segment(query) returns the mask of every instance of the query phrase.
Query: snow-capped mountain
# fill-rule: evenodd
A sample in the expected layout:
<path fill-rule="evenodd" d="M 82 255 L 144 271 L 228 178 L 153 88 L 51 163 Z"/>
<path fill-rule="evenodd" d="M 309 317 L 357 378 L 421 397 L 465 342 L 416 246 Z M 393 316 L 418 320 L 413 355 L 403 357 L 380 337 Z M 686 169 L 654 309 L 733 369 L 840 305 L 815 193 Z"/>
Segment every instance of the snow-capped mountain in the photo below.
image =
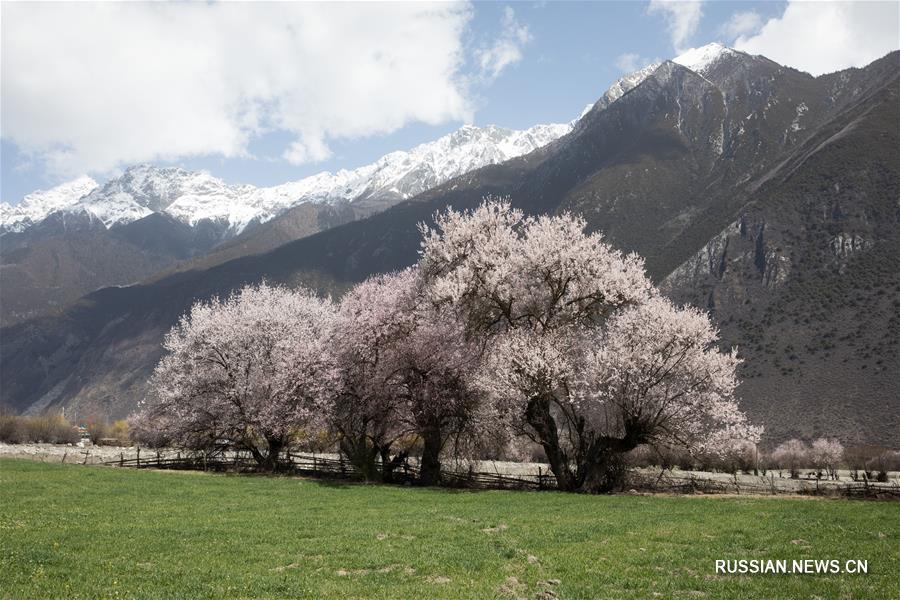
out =
<path fill-rule="evenodd" d="M 724 57 L 741 55 L 742 53 L 718 43 L 712 43 L 701 47 L 691 49 L 670 60 L 701 75 L 705 76 L 711 67 Z M 627 74 L 612 84 L 595 105 L 604 109 L 641 83 L 661 66 L 664 62 L 654 62 L 638 70 Z"/>
<path fill-rule="evenodd" d="M 98 187 L 98 183 L 86 175 L 47 190 L 39 190 L 26 195 L 18 205 L 11 206 L 6 203 L 0 203 L 0 232 L 11 231 L 21 231 L 41 221 L 52 213 L 73 206 L 78 200 Z"/>
<path fill-rule="evenodd" d="M 30 194 L 19 205 L 0 204 L 0 232 L 21 231 L 56 212 L 83 213 L 98 219 L 108 228 L 136 221 L 156 212 L 165 213 L 191 226 L 207 221 L 217 224 L 231 235 L 237 235 L 253 222 L 263 223 L 293 207 L 306 202 L 334 204 L 376 200 L 389 204 L 406 199 L 464 173 L 526 154 L 549 143 L 570 131 L 572 124 L 548 124 L 520 131 L 493 126 L 482 127 L 466 126 L 441 138 L 406 151 L 393 152 L 373 163 L 356 169 L 321 173 L 299 180 L 272 187 L 228 184 L 206 172 L 195 172 L 175 167 L 133 166 L 101 187 L 89 177 L 83 177 L 47 191 Z"/>

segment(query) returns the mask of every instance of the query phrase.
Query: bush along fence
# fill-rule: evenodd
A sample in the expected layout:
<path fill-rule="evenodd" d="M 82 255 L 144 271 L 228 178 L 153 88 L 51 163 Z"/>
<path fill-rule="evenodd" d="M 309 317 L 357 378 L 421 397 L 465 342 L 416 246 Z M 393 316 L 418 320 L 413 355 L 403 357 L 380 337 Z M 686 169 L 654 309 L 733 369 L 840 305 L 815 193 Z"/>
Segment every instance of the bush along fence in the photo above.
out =
<path fill-rule="evenodd" d="M 900 485 L 872 483 L 865 481 L 819 485 L 818 481 L 801 483 L 798 487 L 784 488 L 779 478 L 761 477 L 755 482 L 709 479 L 695 475 L 681 476 L 664 471 L 653 476 L 633 470 L 629 475 L 624 489 L 632 493 L 786 495 L 837 496 L 851 498 L 900 500 Z M 259 466 L 249 453 L 225 450 L 210 452 L 180 452 L 164 456 L 158 451 L 138 449 L 136 457 L 105 461 L 105 465 L 130 468 L 189 470 L 234 473 L 259 473 Z M 497 471 L 477 471 L 471 464 L 467 468 L 445 469 L 441 475 L 441 486 L 452 488 L 529 490 L 557 490 L 556 480 L 548 468 L 538 467 L 537 473 L 510 474 Z M 294 453 L 288 453 L 279 462 L 275 473 L 338 480 L 361 480 L 362 476 L 352 464 L 342 456 Z M 391 483 L 411 485 L 418 483 L 419 468 L 405 461 L 392 471 Z"/>

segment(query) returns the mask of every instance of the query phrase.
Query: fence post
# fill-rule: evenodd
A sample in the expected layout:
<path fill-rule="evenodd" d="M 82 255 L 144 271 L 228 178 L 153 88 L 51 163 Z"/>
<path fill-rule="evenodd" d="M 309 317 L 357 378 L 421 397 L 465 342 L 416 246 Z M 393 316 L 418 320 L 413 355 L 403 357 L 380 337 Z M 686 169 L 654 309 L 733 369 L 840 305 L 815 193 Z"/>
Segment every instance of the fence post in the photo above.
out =
<path fill-rule="evenodd" d="M 136 463 L 138 468 L 140 468 L 140 448 L 138 445 L 137 450 L 137 456 Z"/>
<path fill-rule="evenodd" d="M 540 466 L 538 469 L 538 486 L 539 490 L 543 490 L 543 478 L 542 469 Z"/>
<path fill-rule="evenodd" d="M 123 467 L 124 465 L 124 452 L 120 452 L 120 467 Z"/>
<path fill-rule="evenodd" d="M 157 466 L 158 468 L 161 467 L 161 458 L 159 449 L 157 449 L 156 454 Z"/>

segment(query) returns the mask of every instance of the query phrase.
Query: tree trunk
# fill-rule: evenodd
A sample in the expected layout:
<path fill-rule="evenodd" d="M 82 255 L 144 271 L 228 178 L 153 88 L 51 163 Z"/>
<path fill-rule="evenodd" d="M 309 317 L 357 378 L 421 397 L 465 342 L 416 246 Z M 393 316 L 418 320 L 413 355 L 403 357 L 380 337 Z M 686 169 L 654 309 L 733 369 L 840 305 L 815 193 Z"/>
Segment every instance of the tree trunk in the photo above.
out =
<path fill-rule="evenodd" d="M 357 470 L 361 476 L 366 481 L 373 481 L 378 479 L 379 475 L 376 463 L 376 459 L 379 455 L 380 448 L 368 443 L 368 439 L 352 439 L 346 435 L 341 437 L 340 444 L 341 451 L 345 454 L 350 462 Z"/>
<path fill-rule="evenodd" d="M 272 438 L 266 438 L 267 444 L 267 451 L 263 463 L 259 466 L 267 472 L 273 472 L 277 469 L 279 456 L 285 445 L 285 440 L 282 438 L 270 437 Z"/>
<path fill-rule="evenodd" d="M 423 441 L 423 448 L 420 467 L 419 483 L 425 485 L 436 485 L 440 483 L 441 477 L 441 470 L 440 455 L 443 444 L 440 428 L 439 426 L 430 426 L 425 428 L 421 433 Z"/>
<path fill-rule="evenodd" d="M 608 493 L 619 489 L 624 481 L 626 466 L 623 452 L 608 450 L 591 461 L 587 461 L 579 470 L 579 477 L 581 484 L 578 490 L 585 493 Z"/>
<path fill-rule="evenodd" d="M 408 457 L 408 453 L 404 451 L 392 457 L 390 453 L 391 448 L 390 444 L 379 447 L 379 451 L 381 458 L 381 479 L 383 483 L 395 483 L 394 472 L 403 465 Z"/>
<path fill-rule="evenodd" d="M 535 396 L 529 400 L 526 410 L 526 421 L 535 431 L 546 454 L 560 490 L 571 491 L 577 488 L 578 483 L 573 473 L 567 456 L 560 446 L 556 423 L 550 412 L 550 400 L 545 396 Z"/>
<path fill-rule="evenodd" d="M 254 442 L 252 441 L 244 446 L 250 452 L 257 464 L 260 471 L 269 472 L 273 472 L 277 465 L 278 458 L 282 449 L 284 448 L 285 442 L 283 438 L 270 438 L 265 438 L 266 444 L 265 452 Z"/>
<path fill-rule="evenodd" d="M 578 466 L 579 491 L 587 493 L 607 493 L 620 489 L 624 482 L 627 469 L 625 454 L 644 442 L 643 428 L 633 423 L 626 423 L 624 436 L 620 438 L 601 436 L 593 441 L 586 452 L 583 463 Z"/>

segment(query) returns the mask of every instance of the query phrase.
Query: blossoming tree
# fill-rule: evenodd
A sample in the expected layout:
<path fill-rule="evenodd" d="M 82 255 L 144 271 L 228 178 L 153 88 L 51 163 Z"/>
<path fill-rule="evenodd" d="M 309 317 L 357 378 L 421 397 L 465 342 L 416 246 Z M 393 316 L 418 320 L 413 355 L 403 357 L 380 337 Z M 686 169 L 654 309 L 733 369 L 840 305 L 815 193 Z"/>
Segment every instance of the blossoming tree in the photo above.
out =
<path fill-rule="evenodd" d="M 435 306 L 458 313 L 470 336 L 485 336 L 489 341 L 480 385 L 494 398 L 494 409 L 516 430 L 542 445 L 561 489 L 604 492 L 620 482 L 623 454 L 642 443 L 668 443 L 699 447 L 711 440 L 737 437 L 754 438 L 759 432 L 747 424 L 734 399 L 736 356 L 716 350 L 717 333 L 704 315 L 695 310 L 680 309 L 660 297 L 644 273 L 642 259 L 613 250 L 598 234 L 584 234 L 585 221 L 568 215 L 528 218 L 505 202 L 489 199 L 473 211 L 462 213 L 451 210 L 437 216 L 435 229 L 424 228 L 420 267 L 426 298 Z"/>
<path fill-rule="evenodd" d="M 156 368 L 151 381 L 152 394 L 136 420 L 139 428 L 163 430 L 175 443 L 189 447 L 207 447 L 217 439 L 225 438 L 251 453 L 263 469 L 274 469 L 282 450 L 302 428 L 319 426 L 333 379 L 333 368 L 327 351 L 335 316 L 332 304 L 304 290 L 293 290 L 261 284 L 255 287 L 245 287 L 228 298 L 196 303 L 165 338 L 164 347 L 167 352 Z"/>
<path fill-rule="evenodd" d="M 799 477 L 799 472 L 802 467 L 808 466 L 809 460 L 809 448 L 802 440 L 796 439 L 791 439 L 784 442 L 775 448 L 770 455 L 770 459 L 774 465 L 779 469 L 787 469 L 791 477 L 795 478 Z"/>
<path fill-rule="evenodd" d="M 422 483 L 433 484 L 440 480 L 440 455 L 449 438 L 461 434 L 474 423 L 479 397 L 470 377 L 480 358 L 479 348 L 472 344 L 452 312 L 440 310 L 422 301 L 417 270 L 409 269 L 403 272 L 374 277 L 356 286 L 342 300 L 335 341 L 340 386 L 332 412 L 334 425 L 340 435 L 342 449 L 367 478 L 374 477 L 375 458 L 380 455 L 383 471 L 390 478 L 392 445 L 402 436 L 418 436 L 423 446 L 420 476 Z"/>
<path fill-rule="evenodd" d="M 814 440 L 810 448 L 809 456 L 811 464 L 819 473 L 824 472 L 828 478 L 837 479 L 837 470 L 844 458 L 844 448 L 839 440 L 830 438 L 821 438 Z"/>
<path fill-rule="evenodd" d="M 396 374 L 392 356 L 393 348 L 413 327 L 413 317 L 407 309 L 412 303 L 414 275 L 409 271 L 373 277 L 357 285 L 342 298 L 335 330 L 333 351 L 337 367 L 338 383 L 330 411 L 331 424 L 338 433 L 341 450 L 366 480 L 377 478 L 377 458 L 381 459 L 383 477 L 389 481 L 392 447 L 404 433 L 397 421 Z"/>

